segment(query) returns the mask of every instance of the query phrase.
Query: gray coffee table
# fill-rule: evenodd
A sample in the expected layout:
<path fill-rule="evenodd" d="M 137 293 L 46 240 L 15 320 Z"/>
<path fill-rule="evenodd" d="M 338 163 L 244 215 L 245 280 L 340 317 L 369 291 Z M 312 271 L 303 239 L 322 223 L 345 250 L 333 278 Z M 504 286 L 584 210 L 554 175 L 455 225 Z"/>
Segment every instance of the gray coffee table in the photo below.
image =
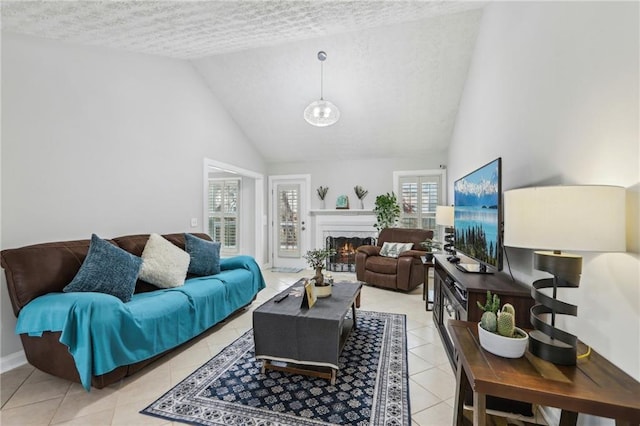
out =
<path fill-rule="evenodd" d="M 290 295 L 279 303 L 275 303 L 273 298 L 256 309 L 253 314 L 253 326 L 256 358 L 263 360 L 262 373 L 267 369 L 278 370 L 330 379 L 331 385 L 335 383 L 339 357 L 350 331 L 356 327 L 356 299 L 359 298 L 362 283 L 338 282 L 333 285 L 331 297 L 318 299 L 311 309 L 301 308 L 302 297 Z M 304 288 L 302 279 L 280 294 L 290 293 L 293 288 Z M 352 319 L 345 318 L 351 308 Z"/>

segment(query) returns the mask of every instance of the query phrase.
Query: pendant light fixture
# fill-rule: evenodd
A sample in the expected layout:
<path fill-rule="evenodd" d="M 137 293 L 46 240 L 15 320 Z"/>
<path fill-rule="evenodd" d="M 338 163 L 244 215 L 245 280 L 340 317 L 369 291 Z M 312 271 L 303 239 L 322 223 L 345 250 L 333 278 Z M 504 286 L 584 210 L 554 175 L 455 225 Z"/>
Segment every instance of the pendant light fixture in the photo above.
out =
<path fill-rule="evenodd" d="M 340 112 L 336 106 L 331 102 L 323 99 L 323 62 L 327 59 L 327 54 L 323 51 L 319 51 L 317 55 L 321 65 L 321 96 L 320 100 L 314 101 L 305 108 L 304 115 L 305 120 L 311 125 L 319 127 L 326 127 L 334 124 L 340 119 Z"/>

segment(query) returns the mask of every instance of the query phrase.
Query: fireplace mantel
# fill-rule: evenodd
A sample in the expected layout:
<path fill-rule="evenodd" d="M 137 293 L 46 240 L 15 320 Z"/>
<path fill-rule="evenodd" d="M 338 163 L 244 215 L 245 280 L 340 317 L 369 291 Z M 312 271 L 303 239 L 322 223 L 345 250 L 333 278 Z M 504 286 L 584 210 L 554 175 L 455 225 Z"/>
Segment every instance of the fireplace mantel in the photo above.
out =
<path fill-rule="evenodd" d="M 366 209 L 313 209 L 309 211 L 311 216 L 347 216 L 366 215 L 370 215 L 375 216 L 375 214 L 372 210 Z"/>

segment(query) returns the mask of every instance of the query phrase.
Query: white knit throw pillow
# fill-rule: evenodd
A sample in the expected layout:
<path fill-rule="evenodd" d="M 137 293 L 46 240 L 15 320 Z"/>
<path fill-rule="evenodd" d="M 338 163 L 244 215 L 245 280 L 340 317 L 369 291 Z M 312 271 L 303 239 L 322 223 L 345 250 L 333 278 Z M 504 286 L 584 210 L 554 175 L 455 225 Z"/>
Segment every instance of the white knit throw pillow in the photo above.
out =
<path fill-rule="evenodd" d="M 188 253 L 173 244 L 158 234 L 151 234 L 146 244 L 141 257 L 143 261 L 138 278 L 162 288 L 168 288 L 177 287 L 183 285 L 185 280 L 190 261 L 190 257 Z"/>
<path fill-rule="evenodd" d="M 380 251 L 380 256 L 396 258 L 403 252 L 409 250 L 413 247 L 413 243 L 384 242 L 382 247 Z"/>

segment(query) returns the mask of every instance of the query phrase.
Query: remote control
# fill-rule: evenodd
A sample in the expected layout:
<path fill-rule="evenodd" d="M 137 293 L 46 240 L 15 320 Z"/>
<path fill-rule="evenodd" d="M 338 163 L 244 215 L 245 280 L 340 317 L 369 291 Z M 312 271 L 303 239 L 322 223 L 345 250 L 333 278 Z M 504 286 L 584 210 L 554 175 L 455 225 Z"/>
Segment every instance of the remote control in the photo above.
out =
<path fill-rule="evenodd" d="M 285 299 L 287 296 L 288 298 L 288 293 L 284 293 L 286 294 L 276 297 L 274 300 L 275 303 L 278 303 Z"/>

